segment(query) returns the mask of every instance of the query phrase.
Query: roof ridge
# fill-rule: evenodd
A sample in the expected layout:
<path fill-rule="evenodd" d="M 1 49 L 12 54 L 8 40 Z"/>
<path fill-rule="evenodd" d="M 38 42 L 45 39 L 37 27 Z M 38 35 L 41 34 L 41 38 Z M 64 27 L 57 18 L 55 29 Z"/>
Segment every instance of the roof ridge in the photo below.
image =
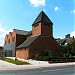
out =
<path fill-rule="evenodd" d="M 29 46 L 33 41 L 39 37 L 39 34 L 38 36 L 32 37 L 25 40 L 22 44 L 17 47 L 17 48 L 21 48 Z"/>
<path fill-rule="evenodd" d="M 12 30 L 16 32 L 16 34 L 23 35 L 27 35 L 27 34 L 29 31 L 20 30 L 16 29 Z"/>
<path fill-rule="evenodd" d="M 33 23 L 32 26 L 41 21 L 47 22 L 53 24 L 49 18 L 44 12 L 45 11 L 41 11 Z"/>
<path fill-rule="evenodd" d="M 15 30 L 19 31 L 30 32 L 28 31 L 18 29 L 12 29 Z"/>

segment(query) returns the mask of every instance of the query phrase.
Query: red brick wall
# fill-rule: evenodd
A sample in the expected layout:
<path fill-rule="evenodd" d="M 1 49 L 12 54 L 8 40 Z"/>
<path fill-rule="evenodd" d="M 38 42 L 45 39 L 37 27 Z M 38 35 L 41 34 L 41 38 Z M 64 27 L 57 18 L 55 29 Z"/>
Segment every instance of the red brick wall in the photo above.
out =
<path fill-rule="evenodd" d="M 12 39 L 15 38 L 14 42 L 16 42 L 16 34 L 14 30 L 12 33 Z"/>
<path fill-rule="evenodd" d="M 16 47 L 23 43 L 27 38 L 27 36 L 21 35 L 16 35 Z"/>
<path fill-rule="evenodd" d="M 21 49 L 17 49 L 16 52 L 16 58 L 28 59 L 29 57 L 29 49 L 27 48 L 23 48 Z"/>
<path fill-rule="evenodd" d="M 52 35 L 53 37 L 53 29 L 51 24 L 47 23 L 44 23 L 43 21 L 41 28 L 42 35 L 47 35 L 45 36 Z M 45 24 L 46 24 L 46 25 L 45 26 Z"/>
<path fill-rule="evenodd" d="M 44 52 L 42 51 L 51 50 L 52 52 L 54 57 L 55 56 L 60 56 L 60 51 L 59 46 L 55 40 L 53 39 L 55 38 L 49 37 L 43 37 L 41 36 L 33 42 L 29 47 L 29 50 L 30 58 L 34 57 L 36 54 L 42 54 Z M 35 52 L 34 48 L 38 48 L 37 49 Z"/>
<path fill-rule="evenodd" d="M 14 43 L 15 41 L 16 43 L 16 35 L 15 31 L 13 31 L 11 36 L 10 32 L 9 34 L 5 36 L 5 41 L 6 43 L 4 44 L 9 44 L 9 38 L 10 40 L 10 44 L 12 42 L 12 38 L 15 37 Z"/>
<path fill-rule="evenodd" d="M 10 43 L 13 42 L 16 42 L 16 46 L 18 46 L 24 42 L 27 38 L 27 36 L 23 35 L 18 35 L 14 32 L 16 31 L 13 31 L 11 36 L 11 34 L 8 34 L 8 38 L 7 35 L 5 38 L 6 44 L 9 44 L 9 40 L 10 38 Z M 13 40 L 14 37 L 14 41 Z"/>
<path fill-rule="evenodd" d="M 39 35 L 41 34 L 41 23 L 38 23 L 39 25 L 35 27 L 33 25 L 32 28 L 32 36 Z"/>
<path fill-rule="evenodd" d="M 55 56 L 60 56 L 60 50 L 59 46 L 56 41 L 55 41 L 53 37 L 49 36 L 39 36 L 28 48 L 30 49 L 26 50 L 29 52 L 24 51 L 25 49 L 26 48 L 18 49 L 16 51 L 16 57 L 19 58 L 26 58 L 27 60 L 27 57 L 32 58 L 36 56 L 37 54 L 41 54 L 39 55 L 43 54 L 44 51 L 50 51 L 48 50 L 52 51 L 52 55 Z M 29 55 L 28 56 L 28 54 L 29 54 Z"/>
<path fill-rule="evenodd" d="M 38 23 L 39 25 L 35 27 L 35 25 L 32 26 L 32 36 L 39 35 L 52 35 L 53 37 L 53 29 L 51 24 L 50 23 L 46 23 L 42 22 L 43 23 Z M 45 26 L 45 24 L 46 24 L 46 25 Z"/>
<path fill-rule="evenodd" d="M 12 36 L 13 35 L 9 34 L 8 37 L 7 43 L 10 43 L 12 42 L 12 38 L 11 40 Z M 9 41 L 10 39 L 10 42 Z"/>
<path fill-rule="evenodd" d="M 12 35 L 10 34 L 9 33 L 7 38 L 5 37 L 6 44 L 12 43 L 11 42 L 15 42 L 16 47 L 23 43 L 26 39 L 27 37 L 23 35 L 17 35 L 15 32 L 14 30 L 12 33 Z M 14 50 L 13 53 L 14 57 L 16 55 Z M 14 41 L 13 40 L 14 37 Z M 10 39 L 10 43 L 9 40 Z"/>
<path fill-rule="evenodd" d="M 5 44 L 11 43 L 12 39 L 11 40 L 12 37 L 9 33 L 8 38 L 6 35 L 5 40 Z M 10 39 L 10 43 L 9 41 Z"/>
<path fill-rule="evenodd" d="M 7 40 L 8 36 L 9 35 L 6 35 L 4 40 L 4 44 L 8 44 L 8 38 Z"/>

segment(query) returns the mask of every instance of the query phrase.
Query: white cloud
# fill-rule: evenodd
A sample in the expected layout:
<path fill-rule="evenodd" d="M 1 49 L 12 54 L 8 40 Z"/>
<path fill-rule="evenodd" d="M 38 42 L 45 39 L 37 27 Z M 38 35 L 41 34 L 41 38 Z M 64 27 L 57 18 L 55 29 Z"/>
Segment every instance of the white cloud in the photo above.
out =
<path fill-rule="evenodd" d="M 1 22 L 0 25 L 0 46 L 3 46 L 4 45 L 4 41 L 5 35 L 12 31 L 13 30 L 8 29 L 10 30 L 6 30 L 3 26 Z"/>
<path fill-rule="evenodd" d="M 33 7 L 45 6 L 45 0 L 30 0 L 28 1 L 32 4 L 30 5 L 33 5 Z"/>
<path fill-rule="evenodd" d="M 56 11 L 60 10 L 59 9 L 59 7 L 57 6 L 53 9 Z"/>
<path fill-rule="evenodd" d="M 70 13 L 75 13 L 75 9 L 70 11 L 72 12 Z"/>
<path fill-rule="evenodd" d="M 74 31 L 70 33 L 71 37 L 73 37 L 74 36 L 75 38 L 75 31 Z"/>

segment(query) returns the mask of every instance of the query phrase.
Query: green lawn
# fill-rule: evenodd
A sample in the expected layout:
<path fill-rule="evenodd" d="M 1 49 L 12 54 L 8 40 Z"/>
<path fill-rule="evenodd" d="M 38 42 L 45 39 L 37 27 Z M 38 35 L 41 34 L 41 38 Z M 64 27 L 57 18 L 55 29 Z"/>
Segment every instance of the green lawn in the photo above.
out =
<path fill-rule="evenodd" d="M 14 60 L 8 58 L 4 58 L 4 61 L 11 63 L 18 65 L 22 65 L 26 64 L 26 65 L 30 63 L 24 61 Z"/>

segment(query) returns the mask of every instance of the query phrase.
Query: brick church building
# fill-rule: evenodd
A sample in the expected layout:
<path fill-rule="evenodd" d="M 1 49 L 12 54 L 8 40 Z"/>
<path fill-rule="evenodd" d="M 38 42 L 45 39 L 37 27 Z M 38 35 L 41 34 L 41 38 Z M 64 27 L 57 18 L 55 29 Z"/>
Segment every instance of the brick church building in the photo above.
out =
<path fill-rule="evenodd" d="M 6 35 L 5 40 L 4 50 L 6 55 L 8 56 L 12 56 L 11 55 L 16 57 L 17 58 L 29 59 L 34 57 L 38 54 L 41 55 L 45 53 L 46 52 L 48 52 L 48 55 L 51 56 L 60 56 L 60 51 L 59 46 L 53 36 L 53 24 L 46 14 L 42 11 L 40 13 L 35 20 L 32 25 L 32 31 L 28 32 L 30 31 L 26 31 L 14 29 L 13 32 L 9 32 L 9 33 L 10 34 Z"/>

